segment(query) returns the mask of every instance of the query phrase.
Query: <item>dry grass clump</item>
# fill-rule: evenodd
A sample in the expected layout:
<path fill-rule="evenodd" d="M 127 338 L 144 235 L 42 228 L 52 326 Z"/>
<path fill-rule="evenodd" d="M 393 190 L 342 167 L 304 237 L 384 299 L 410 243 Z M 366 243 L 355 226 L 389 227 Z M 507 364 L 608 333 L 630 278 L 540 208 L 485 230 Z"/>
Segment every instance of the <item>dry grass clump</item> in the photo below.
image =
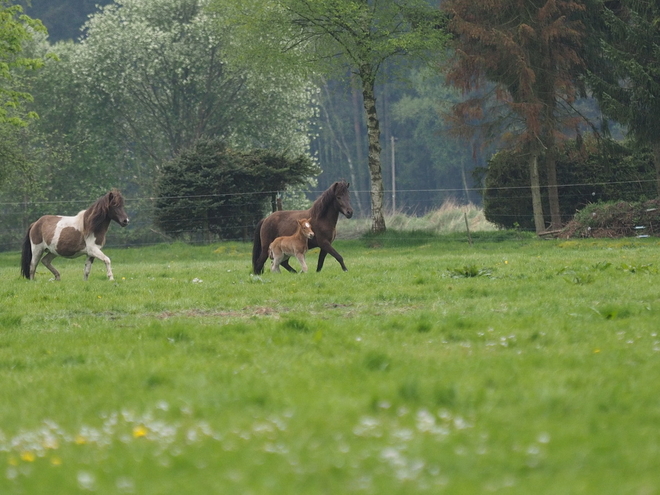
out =
<path fill-rule="evenodd" d="M 498 230 L 497 226 L 487 221 L 484 215 L 483 209 L 473 204 L 461 205 L 451 200 L 444 203 L 440 208 L 433 210 L 422 216 L 408 215 L 400 211 L 385 214 L 385 222 L 388 229 L 399 231 L 423 231 L 442 234 L 466 231 L 466 215 L 470 232 L 487 231 L 494 231 Z M 371 218 L 367 217 L 348 219 L 340 217 L 338 227 L 338 239 L 354 239 L 359 238 L 370 231 L 372 223 Z"/>

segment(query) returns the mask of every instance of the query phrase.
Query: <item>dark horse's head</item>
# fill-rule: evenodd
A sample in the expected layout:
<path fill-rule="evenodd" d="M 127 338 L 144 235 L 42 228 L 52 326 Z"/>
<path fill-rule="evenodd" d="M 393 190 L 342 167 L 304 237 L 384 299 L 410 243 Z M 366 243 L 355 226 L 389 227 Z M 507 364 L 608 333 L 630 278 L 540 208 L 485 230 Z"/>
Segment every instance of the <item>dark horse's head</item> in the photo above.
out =
<path fill-rule="evenodd" d="M 331 186 L 334 192 L 335 200 L 337 204 L 338 209 L 345 217 L 350 219 L 353 215 L 353 210 L 350 203 L 349 187 L 350 183 L 343 181 L 338 181 Z"/>

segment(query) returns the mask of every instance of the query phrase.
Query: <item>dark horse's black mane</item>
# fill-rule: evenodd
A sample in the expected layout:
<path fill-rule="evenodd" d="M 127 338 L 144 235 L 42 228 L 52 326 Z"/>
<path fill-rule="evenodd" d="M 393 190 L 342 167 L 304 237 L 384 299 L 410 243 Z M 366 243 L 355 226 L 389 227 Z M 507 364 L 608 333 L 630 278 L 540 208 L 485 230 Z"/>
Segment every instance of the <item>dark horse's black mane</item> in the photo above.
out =
<path fill-rule="evenodd" d="M 108 215 L 110 208 L 124 207 L 124 199 L 120 192 L 116 189 L 113 189 L 93 203 L 86 211 L 84 221 L 84 233 L 87 234 L 93 232 L 97 232 L 99 228 L 104 227 L 104 224 L 108 221 Z"/>
<path fill-rule="evenodd" d="M 346 181 L 340 181 L 336 183 L 336 191 L 331 188 L 324 191 L 314 202 L 310 210 L 310 217 L 315 218 L 321 217 L 326 214 L 328 209 L 332 204 L 336 196 L 340 195 L 347 190 L 349 186 Z"/>

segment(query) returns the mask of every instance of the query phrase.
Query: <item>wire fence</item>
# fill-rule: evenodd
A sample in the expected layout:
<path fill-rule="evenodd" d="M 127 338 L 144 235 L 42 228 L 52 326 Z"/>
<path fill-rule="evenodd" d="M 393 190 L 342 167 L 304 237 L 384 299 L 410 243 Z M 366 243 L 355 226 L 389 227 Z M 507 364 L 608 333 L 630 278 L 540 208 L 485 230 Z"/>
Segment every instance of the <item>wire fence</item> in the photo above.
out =
<path fill-rule="evenodd" d="M 264 206 L 263 195 L 276 195 L 278 191 L 269 192 L 171 196 L 166 198 L 145 196 L 125 197 L 126 208 L 131 220 L 129 227 L 122 229 L 113 227 L 109 233 L 107 247 L 148 245 L 172 241 L 176 239 L 157 228 L 154 222 L 157 200 L 188 201 L 191 213 L 197 201 L 212 200 L 217 202 L 225 199 L 241 197 L 241 206 L 259 208 Z M 18 250 L 29 224 L 43 214 L 72 215 L 90 206 L 96 198 L 85 200 L 55 200 L 24 202 L 12 201 L 0 203 L 0 251 Z M 439 188 L 435 189 L 399 189 L 395 190 L 397 201 L 397 212 L 390 212 L 393 190 L 384 190 L 384 205 L 387 212 L 419 217 L 441 208 L 445 201 L 452 200 L 460 206 L 460 199 L 467 192 L 483 195 L 485 188 Z M 654 180 L 624 181 L 563 184 L 558 185 L 560 200 L 572 204 L 581 202 L 585 205 L 602 200 L 597 190 L 605 186 L 611 187 L 637 185 L 647 188 Z M 256 221 L 247 219 L 233 232 L 240 231 L 241 235 L 224 236 L 218 235 L 204 235 L 195 229 L 178 231 L 177 235 L 191 243 L 205 243 L 223 241 L 246 241 L 252 238 Z M 529 186 L 514 186 L 508 187 L 488 188 L 489 194 L 504 192 L 511 198 L 529 204 L 529 216 L 532 217 L 532 196 Z M 233 218 L 234 214 L 223 214 L 222 207 L 213 209 L 216 213 L 208 217 L 209 222 L 222 223 Z M 310 202 L 320 195 L 322 191 L 304 191 Z M 352 195 L 369 196 L 370 190 L 351 190 Z M 428 199 L 418 199 L 406 203 L 406 197 L 418 196 L 424 192 Z M 516 218 L 520 214 L 497 213 L 501 217 Z M 585 189 L 592 188 L 593 193 L 585 193 Z M 546 185 L 541 190 L 548 190 Z M 287 209 L 286 203 L 282 206 Z"/>

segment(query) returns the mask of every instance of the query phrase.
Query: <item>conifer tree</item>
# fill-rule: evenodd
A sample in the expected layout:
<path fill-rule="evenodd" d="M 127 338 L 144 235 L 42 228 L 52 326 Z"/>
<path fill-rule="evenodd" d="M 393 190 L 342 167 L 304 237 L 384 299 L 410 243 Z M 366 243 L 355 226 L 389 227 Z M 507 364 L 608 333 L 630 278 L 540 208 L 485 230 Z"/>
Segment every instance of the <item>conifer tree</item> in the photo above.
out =
<path fill-rule="evenodd" d="M 609 117 L 626 126 L 631 137 L 640 144 L 650 146 L 653 152 L 653 159 L 656 171 L 657 192 L 660 196 L 660 121 L 657 117 L 660 113 L 660 3 L 635 0 L 605 1 L 601 19 L 603 32 L 596 54 L 596 59 L 590 59 L 590 71 L 588 81 L 605 114 Z"/>
<path fill-rule="evenodd" d="M 535 228 L 538 233 L 546 229 L 541 199 L 541 186 L 539 178 L 539 158 L 544 158 L 547 169 L 551 216 L 551 228 L 559 228 L 561 221 L 554 159 L 558 136 L 564 127 L 574 125 L 567 119 L 576 117 L 571 111 L 571 105 L 580 90 L 579 75 L 583 69 L 582 45 L 585 31 L 581 18 L 587 7 L 585 1 L 555 0 L 488 0 L 477 2 L 469 0 L 448 0 L 442 4 L 451 17 L 449 26 L 455 37 L 454 46 L 456 55 L 449 67 L 448 82 L 468 93 L 477 90 L 464 102 L 454 107 L 454 116 L 467 128 L 485 117 L 485 108 L 489 108 L 488 130 L 489 134 L 502 133 L 513 138 L 515 145 L 527 152 Z M 490 107 L 484 102 L 491 99 Z"/>

